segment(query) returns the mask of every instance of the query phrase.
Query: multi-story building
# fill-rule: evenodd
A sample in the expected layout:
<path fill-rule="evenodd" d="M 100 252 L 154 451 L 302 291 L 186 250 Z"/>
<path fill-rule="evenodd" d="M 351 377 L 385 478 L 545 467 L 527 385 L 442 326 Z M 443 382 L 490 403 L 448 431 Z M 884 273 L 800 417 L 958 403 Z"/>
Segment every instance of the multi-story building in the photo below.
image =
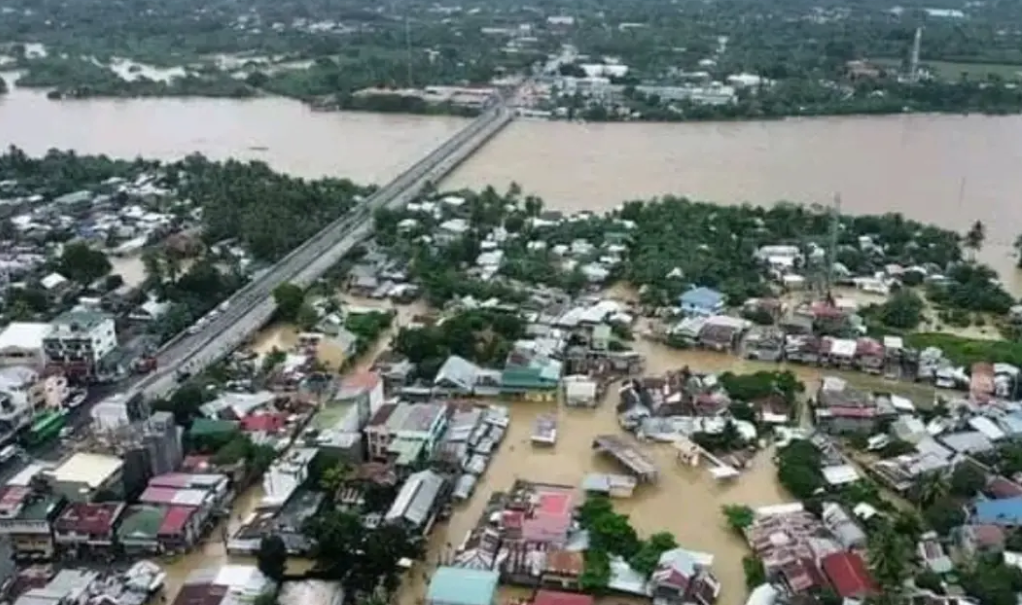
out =
<path fill-rule="evenodd" d="M 50 330 L 50 324 L 39 322 L 12 322 L 0 332 L 0 365 L 26 365 L 39 368 L 44 362 L 43 351 L 43 340 Z"/>
<path fill-rule="evenodd" d="M 117 347 L 117 339 L 114 320 L 111 316 L 99 312 L 89 311 L 70 311 L 53 320 L 49 333 L 43 338 L 43 351 L 47 367 L 60 369 L 67 376 L 80 380 L 88 380 L 95 377 L 100 360 Z"/>
<path fill-rule="evenodd" d="M 10 542 L 15 558 L 21 560 L 48 560 L 54 557 L 54 543 L 51 524 L 63 506 L 63 499 L 51 493 L 37 491 L 30 487 L 18 486 L 6 486 L 0 490 L 0 535 L 6 536 Z"/>
<path fill-rule="evenodd" d="M 407 467 L 421 459 L 430 459 L 435 451 L 446 428 L 449 417 L 449 411 L 446 405 L 430 403 L 401 403 L 382 406 L 369 422 L 365 429 L 370 460 L 391 461 L 398 467 Z"/>
<path fill-rule="evenodd" d="M 79 503 L 69 503 L 53 523 L 54 541 L 61 550 L 81 555 L 87 552 L 105 553 L 111 549 L 115 542 L 115 531 L 126 506 L 123 502 L 93 503 Z"/>

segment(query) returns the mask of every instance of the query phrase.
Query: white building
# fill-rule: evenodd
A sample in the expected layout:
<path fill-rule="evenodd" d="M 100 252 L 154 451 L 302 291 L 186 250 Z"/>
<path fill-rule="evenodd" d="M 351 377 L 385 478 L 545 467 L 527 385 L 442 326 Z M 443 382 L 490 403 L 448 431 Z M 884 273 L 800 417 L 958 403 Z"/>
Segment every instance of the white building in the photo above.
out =
<path fill-rule="evenodd" d="M 47 365 L 60 367 L 68 376 L 85 377 L 94 375 L 99 361 L 118 346 L 114 319 L 104 313 L 89 311 L 72 311 L 62 315 L 51 322 L 49 333 L 43 338 L 43 351 Z"/>
<path fill-rule="evenodd" d="M 50 324 L 39 322 L 11 322 L 0 334 L 0 365 L 19 365 L 40 366 L 44 363 L 43 348 L 43 340 L 50 330 Z"/>
<path fill-rule="evenodd" d="M 268 469 L 263 478 L 263 484 L 265 495 L 260 503 L 259 508 L 278 508 L 284 505 L 297 489 L 308 477 L 308 467 L 319 450 L 312 448 L 301 448 L 292 450 L 279 459 Z"/>

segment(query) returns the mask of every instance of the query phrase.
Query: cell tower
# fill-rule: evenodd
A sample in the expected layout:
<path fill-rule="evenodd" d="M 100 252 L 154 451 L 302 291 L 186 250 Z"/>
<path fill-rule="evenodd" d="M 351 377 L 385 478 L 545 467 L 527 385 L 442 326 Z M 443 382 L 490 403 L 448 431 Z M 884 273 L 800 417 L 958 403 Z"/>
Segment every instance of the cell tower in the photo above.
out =
<path fill-rule="evenodd" d="M 910 81 L 915 82 L 919 80 L 919 66 L 921 46 L 922 31 L 922 27 L 917 27 L 915 32 L 909 65 L 908 74 Z"/>

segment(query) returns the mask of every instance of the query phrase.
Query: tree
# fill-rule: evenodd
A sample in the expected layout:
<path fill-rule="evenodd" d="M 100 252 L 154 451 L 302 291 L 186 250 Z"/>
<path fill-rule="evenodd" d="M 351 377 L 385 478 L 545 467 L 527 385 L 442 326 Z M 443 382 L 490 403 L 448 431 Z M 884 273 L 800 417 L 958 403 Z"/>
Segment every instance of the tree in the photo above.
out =
<path fill-rule="evenodd" d="M 974 257 L 981 249 L 985 240 L 985 226 L 981 221 L 976 220 L 964 237 L 964 247 L 972 251 Z"/>
<path fill-rule="evenodd" d="M 911 551 L 904 537 L 894 531 L 891 527 L 887 526 L 871 533 L 868 547 L 870 568 L 873 575 L 880 587 L 882 593 L 890 595 L 897 595 L 902 591 L 904 582 L 908 573 L 908 563 L 910 559 Z"/>
<path fill-rule="evenodd" d="M 747 589 L 751 590 L 765 583 L 767 578 L 765 568 L 763 562 L 758 558 L 752 555 L 748 555 L 742 558 L 742 563 L 745 576 L 746 585 Z"/>
<path fill-rule="evenodd" d="M 919 507 L 924 509 L 932 505 L 936 502 L 946 497 L 950 491 L 950 486 L 945 477 L 939 474 L 930 474 L 918 480 L 915 485 L 911 488 L 911 492 L 913 499 Z"/>
<path fill-rule="evenodd" d="M 111 271 L 112 266 L 104 253 L 94 250 L 84 243 L 72 243 L 65 246 L 58 262 L 57 271 L 67 278 L 80 284 L 86 285 L 91 283 L 97 279 L 106 275 Z"/>
<path fill-rule="evenodd" d="M 345 463 L 340 462 L 324 471 L 319 481 L 319 488 L 331 496 L 336 493 L 349 473 L 349 468 Z"/>
<path fill-rule="evenodd" d="M 278 317 L 284 321 L 295 322 L 305 301 L 305 294 L 301 287 L 291 283 L 283 283 L 276 287 L 273 292 L 273 296 L 276 307 Z"/>
<path fill-rule="evenodd" d="M 279 584 L 285 577 L 288 555 L 287 547 L 283 539 L 277 534 L 263 536 L 256 554 L 258 569 L 268 578 Z"/>
<path fill-rule="evenodd" d="M 923 510 L 923 516 L 928 525 L 941 535 L 948 535 L 952 529 L 960 526 L 964 523 L 966 516 L 960 504 L 949 498 L 945 497 L 937 500 Z"/>
<path fill-rule="evenodd" d="M 1016 256 L 1016 262 L 1018 267 L 1022 268 L 1022 233 L 1014 241 L 1013 246 Z"/>
<path fill-rule="evenodd" d="M 821 457 L 819 452 L 811 442 L 803 440 L 796 440 L 778 453 L 778 480 L 792 495 L 799 499 L 805 500 L 809 498 L 825 485 L 821 470 Z"/>
<path fill-rule="evenodd" d="M 740 534 L 753 523 L 755 515 L 754 512 L 750 507 L 741 505 L 724 505 L 723 512 L 726 518 L 729 527 Z"/>
<path fill-rule="evenodd" d="M 659 532 L 654 534 L 647 540 L 643 542 L 638 552 L 629 560 L 629 564 L 632 568 L 645 576 L 649 576 L 656 568 L 663 553 L 668 551 L 677 547 L 677 543 L 674 535 L 668 532 Z"/>
<path fill-rule="evenodd" d="M 952 474 L 950 482 L 950 490 L 951 494 L 963 498 L 973 498 L 986 484 L 986 474 L 971 464 L 959 464 L 955 469 Z"/>
<path fill-rule="evenodd" d="M 319 323 L 319 314 L 311 304 L 303 303 L 299 308 L 298 312 L 294 318 L 294 322 L 300 329 L 306 331 L 311 330 Z"/>
<path fill-rule="evenodd" d="M 879 317 L 881 322 L 886 326 L 899 329 L 914 329 L 922 320 L 925 303 L 916 293 L 908 289 L 904 288 L 894 293 L 884 304 L 880 305 Z"/>

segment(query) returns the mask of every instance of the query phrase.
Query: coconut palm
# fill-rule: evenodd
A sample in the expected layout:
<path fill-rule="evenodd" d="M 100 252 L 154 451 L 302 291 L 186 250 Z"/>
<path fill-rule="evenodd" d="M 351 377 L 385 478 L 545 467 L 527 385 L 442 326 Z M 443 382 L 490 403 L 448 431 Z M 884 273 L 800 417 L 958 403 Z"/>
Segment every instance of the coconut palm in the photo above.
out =
<path fill-rule="evenodd" d="M 949 494 L 950 490 L 950 485 L 945 477 L 938 474 L 926 476 L 922 479 L 913 487 L 912 491 L 915 501 L 920 508 L 925 508 L 940 500 Z"/>
<path fill-rule="evenodd" d="M 904 537 L 895 531 L 893 527 L 886 527 L 879 531 L 873 532 L 869 540 L 868 553 L 870 569 L 879 586 L 882 595 L 897 595 L 903 588 L 904 582 L 908 572 L 907 564 L 910 559 L 910 550 Z"/>

